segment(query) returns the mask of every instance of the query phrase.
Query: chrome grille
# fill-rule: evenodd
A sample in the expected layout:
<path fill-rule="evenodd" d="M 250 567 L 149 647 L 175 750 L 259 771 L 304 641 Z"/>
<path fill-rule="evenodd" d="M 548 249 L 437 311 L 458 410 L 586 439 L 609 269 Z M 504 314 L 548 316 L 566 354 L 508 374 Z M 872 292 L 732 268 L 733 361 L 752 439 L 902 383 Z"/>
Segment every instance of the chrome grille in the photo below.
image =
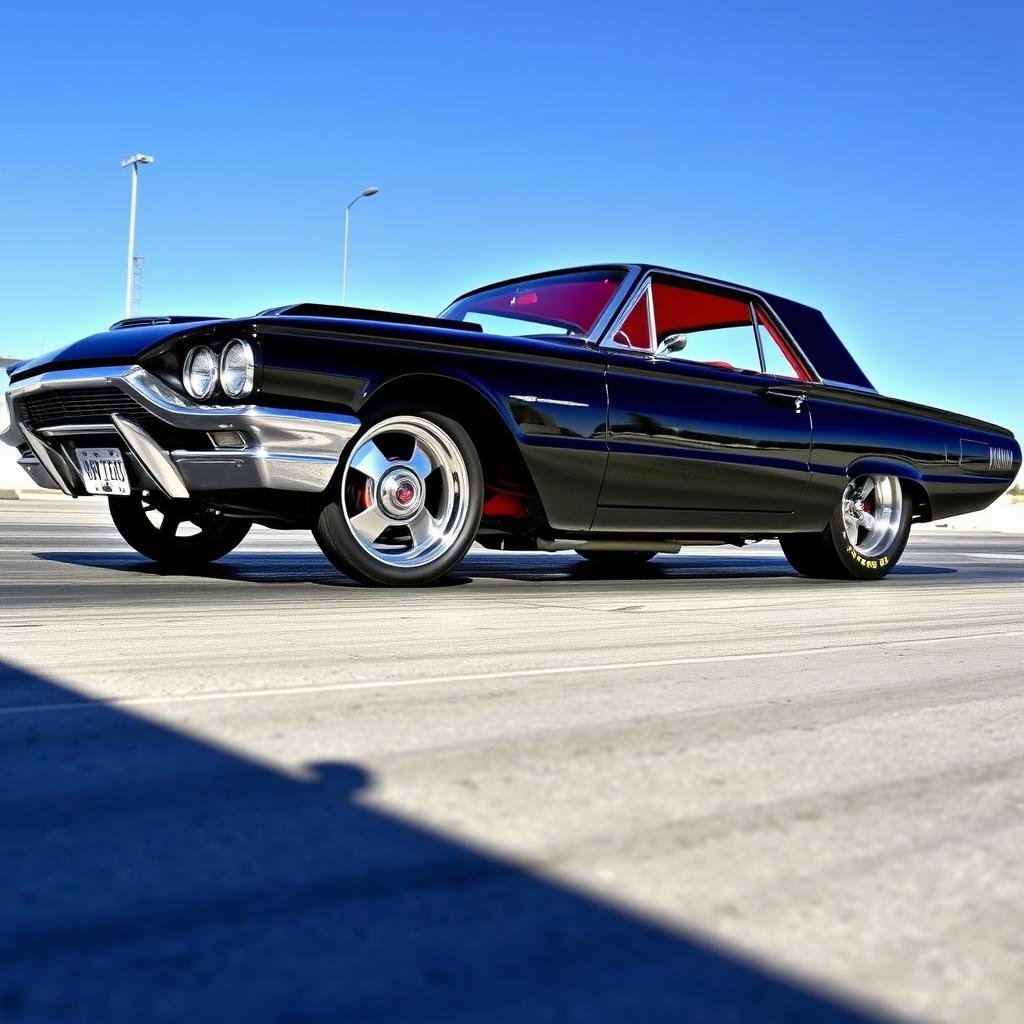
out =
<path fill-rule="evenodd" d="M 75 389 L 59 389 L 40 392 L 19 400 L 20 418 L 31 428 L 37 429 L 68 424 L 106 422 L 114 412 L 130 415 L 145 414 L 139 405 L 125 393 L 115 388 Z"/>
<path fill-rule="evenodd" d="M 100 387 L 77 389 L 62 388 L 40 391 L 15 401 L 18 419 L 32 430 L 42 430 L 51 427 L 80 424 L 110 423 L 110 414 L 121 413 L 136 423 L 166 449 L 210 450 L 213 446 L 204 432 L 184 430 L 168 424 L 146 410 L 128 394 L 115 387 Z"/>

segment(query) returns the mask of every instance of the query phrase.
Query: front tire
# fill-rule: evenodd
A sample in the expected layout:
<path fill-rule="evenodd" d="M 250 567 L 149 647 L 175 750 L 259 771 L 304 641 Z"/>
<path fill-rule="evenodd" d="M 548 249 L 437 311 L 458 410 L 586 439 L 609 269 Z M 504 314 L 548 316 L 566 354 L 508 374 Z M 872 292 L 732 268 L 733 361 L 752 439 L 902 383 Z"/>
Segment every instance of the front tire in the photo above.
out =
<path fill-rule="evenodd" d="M 247 535 L 252 525 L 251 521 L 229 518 L 218 512 L 200 507 L 189 501 L 172 500 L 152 492 L 108 497 L 110 514 L 118 533 L 136 551 L 153 561 L 173 567 L 192 568 L 217 560 L 234 550 Z"/>
<path fill-rule="evenodd" d="M 469 435 L 459 422 L 433 412 L 391 414 L 368 426 L 352 444 L 314 527 L 314 536 L 325 555 L 339 570 L 363 583 L 388 586 L 421 586 L 442 578 L 461 561 L 476 537 L 482 512 L 484 481 L 479 456 Z"/>
<path fill-rule="evenodd" d="M 879 475 L 864 475 L 850 481 L 828 524 L 821 533 L 784 535 L 779 538 L 783 551 L 793 568 L 803 575 L 814 578 L 873 580 L 883 578 L 895 567 L 905 548 L 909 535 L 913 510 L 898 477 Z"/>

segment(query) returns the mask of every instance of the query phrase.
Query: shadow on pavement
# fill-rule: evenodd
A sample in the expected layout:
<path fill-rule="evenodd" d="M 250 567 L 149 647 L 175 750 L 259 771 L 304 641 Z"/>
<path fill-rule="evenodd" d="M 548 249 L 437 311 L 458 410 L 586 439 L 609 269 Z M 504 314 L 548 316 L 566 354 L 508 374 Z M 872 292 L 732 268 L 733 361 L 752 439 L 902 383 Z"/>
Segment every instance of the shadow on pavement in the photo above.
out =
<path fill-rule="evenodd" d="M 431 586 L 440 588 L 462 586 L 476 579 L 507 579 L 522 582 L 557 583 L 561 581 L 723 579 L 760 579 L 788 577 L 802 579 L 781 556 L 678 555 L 662 556 L 652 563 L 621 570 L 588 562 L 572 554 L 497 555 L 483 552 L 471 552 L 450 576 Z M 310 583 L 335 587 L 360 586 L 335 570 L 325 558 L 316 554 L 263 552 L 248 554 L 242 550 L 199 570 L 178 571 L 148 561 L 133 552 L 37 552 L 35 557 L 44 560 L 165 578 L 184 579 L 192 577 L 245 582 L 284 583 Z M 907 564 L 895 567 L 892 576 L 941 575 L 957 573 L 955 568 Z M 807 581 L 818 585 L 835 581 Z"/>
<path fill-rule="evenodd" d="M 308 781 L 295 780 L 215 746 L 113 707 L 84 700 L 72 690 L 0 662 L 0 1019 L 14 1021 L 341 1021 L 606 1022 L 641 1021 L 867 1021 L 867 1015 L 685 935 L 672 933 L 519 868 L 375 809 L 362 802 L 371 780 L 357 765 L 319 764 Z M 71 711 L 45 707 L 79 700 Z"/>

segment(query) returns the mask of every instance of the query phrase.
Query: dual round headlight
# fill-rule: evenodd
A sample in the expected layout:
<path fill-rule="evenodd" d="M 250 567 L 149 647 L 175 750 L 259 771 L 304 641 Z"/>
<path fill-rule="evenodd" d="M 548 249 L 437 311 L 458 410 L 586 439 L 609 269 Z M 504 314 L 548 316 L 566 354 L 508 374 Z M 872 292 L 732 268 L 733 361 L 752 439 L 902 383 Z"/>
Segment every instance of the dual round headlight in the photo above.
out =
<path fill-rule="evenodd" d="M 187 392 L 194 398 L 201 401 L 209 399 L 214 393 L 217 387 L 219 376 L 218 361 L 214 352 L 206 346 L 197 346 L 188 353 L 183 367 L 183 383 Z"/>
<path fill-rule="evenodd" d="M 250 394 L 253 389 L 255 369 L 255 359 L 253 349 L 249 343 L 240 339 L 233 339 L 223 350 L 220 361 L 220 384 L 225 394 L 232 398 L 239 398 Z"/>
<path fill-rule="evenodd" d="M 232 339 L 223 350 L 219 359 L 212 349 L 204 345 L 192 348 L 186 357 L 183 369 L 183 385 L 190 396 L 199 401 L 205 401 L 212 397 L 219 385 L 229 398 L 241 398 L 251 393 L 254 385 L 255 369 L 255 356 L 251 344 L 241 339 Z"/>

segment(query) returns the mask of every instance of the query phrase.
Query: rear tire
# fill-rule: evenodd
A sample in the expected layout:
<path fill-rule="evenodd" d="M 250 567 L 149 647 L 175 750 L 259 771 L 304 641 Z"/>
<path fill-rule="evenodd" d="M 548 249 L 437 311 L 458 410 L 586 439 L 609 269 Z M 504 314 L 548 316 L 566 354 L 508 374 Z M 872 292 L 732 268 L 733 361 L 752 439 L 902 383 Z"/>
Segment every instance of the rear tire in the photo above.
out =
<path fill-rule="evenodd" d="M 339 570 L 362 583 L 387 586 L 423 586 L 448 574 L 463 558 L 475 539 L 482 513 L 484 482 L 479 456 L 469 434 L 457 421 L 433 412 L 420 411 L 412 413 L 392 410 L 370 425 L 351 443 L 312 532 L 323 552 Z"/>
<path fill-rule="evenodd" d="M 909 535 L 914 506 L 904 493 L 899 477 L 866 474 L 850 481 L 828 524 L 821 533 L 781 535 L 779 540 L 786 558 L 798 573 L 813 578 L 874 580 L 884 578 L 895 567 L 905 548 Z"/>
<path fill-rule="evenodd" d="M 119 534 L 134 550 L 153 561 L 174 567 L 193 568 L 217 560 L 234 550 L 247 535 L 252 525 L 251 521 L 230 518 L 189 501 L 174 500 L 151 492 L 123 496 L 110 496 L 108 500 L 111 517 Z"/>

